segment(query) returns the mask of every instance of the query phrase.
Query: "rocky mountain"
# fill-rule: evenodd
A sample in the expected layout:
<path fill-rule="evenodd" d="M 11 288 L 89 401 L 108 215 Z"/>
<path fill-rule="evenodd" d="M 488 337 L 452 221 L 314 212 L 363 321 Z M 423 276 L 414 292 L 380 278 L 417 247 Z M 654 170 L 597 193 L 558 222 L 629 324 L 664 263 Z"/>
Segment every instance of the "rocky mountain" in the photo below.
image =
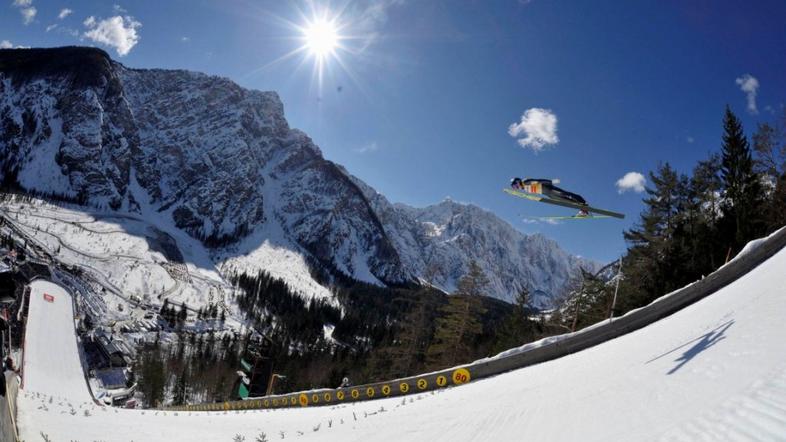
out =
<path fill-rule="evenodd" d="M 277 245 L 302 255 L 310 263 L 369 282 L 390 285 L 425 280 L 451 291 L 471 260 L 477 260 L 492 279 L 491 293 L 506 300 L 523 286 L 543 292 L 542 303 L 561 290 L 580 265 L 595 266 L 568 254 L 543 236 L 525 236 L 489 212 L 450 201 L 420 209 L 389 203 L 384 197 L 334 163 L 326 160 L 307 134 L 289 127 L 278 94 L 244 89 L 229 80 L 188 71 L 132 69 L 111 60 L 105 52 L 92 48 L 71 47 L 50 49 L 0 49 L 0 177 L 4 187 L 17 187 L 109 209 L 134 212 L 155 211 L 223 256 L 248 238 L 259 243 L 243 246 L 249 250 L 267 240 L 268 232 L 275 232 Z"/>
<path fill-rule="evenodd" d="M 406 271 L 418 275 L 424 281 L 449 292 L 454 291 L 459 278 L 467 272 L 469 263 L 473 260 L 479 263 L 490 280 L 489 290 L 494 296 L 507 301 L 513 301 L 516 293 L 525 287 L 531 292 L 531 305 L 541 308 L 550 307 L 554 296 L 561 294 L 571 278 L 578 275 L 580 266 L 592 272 L 600 267 L 597 263 L 568 254 L 554 241 L 539 234 L 525 235 L 492 213 L 473 205 L 460 203 L 447 199 L 441 203 L 423 208 L 416 208 L 401 204 L 392 204 L 383 196 L 357 178 L 353 178 L 370 202 L 399 253 Z"/>

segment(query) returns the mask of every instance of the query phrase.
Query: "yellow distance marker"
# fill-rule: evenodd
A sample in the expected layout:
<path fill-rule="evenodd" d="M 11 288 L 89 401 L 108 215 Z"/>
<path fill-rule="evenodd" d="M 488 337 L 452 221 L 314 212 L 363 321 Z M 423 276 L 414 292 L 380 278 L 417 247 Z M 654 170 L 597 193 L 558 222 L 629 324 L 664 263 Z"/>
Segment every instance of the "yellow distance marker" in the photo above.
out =
<path fill-rule="evenodd" d="M 440 387 L 444 387 L 447 383 L 447 379 L 445 376 L 441 375 L 436 378 L 436 384 Z"/>
<path fill-rule="evenodd" d="M 326 392 L 323 396 L 324 401 L 326 402 L 330 402 L 331 400 L 331 394 L 328 392 Z"/>
<path fill-rule="evenodd" d="M 400 382 L 399 388 L 401 392 L 402 393 L 406 393 L 409 391 L 410 387 L 408 383 L 404 382 L 402 382 L 401 384 Z"/>
<path fill-rule="evenodd" d="M 357 389 L 353 389 L 351 392 L 351 395 L 353 399 L 358 399 L 360 394 L 360 393 Z"/>
<path fill-rule="evenodd" d="M 428 386 L 428 382 L 426 379 L 422 378 L 417 381 L 417 387 L 421 390 L 425 390 Z"/>
<path fill-rule="evenodd" d="M 341 401 L 343 401 L 345 397 L 345 395 L 344 391 L 338 391 L 336 394 L 336 398 Z"/>
<path fill-rule="evenodd" d="M 313 394 L 312 397 L 312 403 L 318 403 L 319 401 L 319 395 L 317 394 Z"/>
<path fill-rule="evenodd" d="M 366 391 L 366 393 L 367 397 L 371 398 L 374 397 L 375 393 L 375 391 L 373 387 L 368 387 Z"/>
<path fill-rule="evenodd" d="M 308 401 L 308 397 L 305 393 L 301 393 L 299 396 L 299 401 L 300 405 L 304 407 L 308 405 L 309 399 Z"/>
<path fill-rule="evenodd" d="M 453 372 L 452 376 L 453 384 L 458 385 L 470 382 L 471 378 L 470 372 L 464 368 L 459 368 Z"/>
<path fill-rule="evenodd" d="M 390 394 L 391 390 L 390 386 L 388 385 L 384 385 L 381 390 L 382 394 L 386 396 Z"/>
<path fill-rule="evenodd" d="M 290 405 L 296 405 L 298 401 L 296 396 L 292 396 L 291 398 L 290 396 Z"/>
<path fill-rule="evenodd" d="M 276 398 L 275 397 L 272 401 L 273 406 L 278 406 L 278 399 Z"/>

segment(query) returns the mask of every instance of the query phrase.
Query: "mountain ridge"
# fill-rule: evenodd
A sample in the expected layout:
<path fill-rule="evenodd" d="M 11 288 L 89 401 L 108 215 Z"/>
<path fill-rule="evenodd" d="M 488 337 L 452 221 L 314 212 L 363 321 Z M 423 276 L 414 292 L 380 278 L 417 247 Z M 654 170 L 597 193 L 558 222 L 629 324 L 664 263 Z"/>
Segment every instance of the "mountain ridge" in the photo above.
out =
<path fill-rule="evenodd" d="M 472 259 L 479 262 L 491 279 L 491 295 L 508 301 L 523 287 L 545 294 L 536 302 L 544 305 L 560 292 L 581 265 L 592 267 L 597 264 L 568 255 L 555 243 L 521 233 L 496 216 L 477 207 L 447 201 L 419 209 L 390 201 L 338 164 L 324 158 L 321 151 L 305 133 L 289 126 L 278 93 L 244 89 L 228 79 L 184 70 L 133 69 L 116 62 L 100 49 L 68 47 L 64 48 L 0 50 L 0 123 L 5 130 L 0 142 L 2 182 L 45 193 L 60 194 L 114 210 L 139 211 L 140 201 L 171 217 L 177 227 L 219 251 L 254 236 L 255 231 L 280 231 L 280 246 L 295 251 L 331 271 L 376 284 L 393 285 L 433 279 L 437 286 L 451 292 Z M 131 191 L 133 180 L 141 190 Z M 256 243 L 244 246 L 253 252 Z"/>

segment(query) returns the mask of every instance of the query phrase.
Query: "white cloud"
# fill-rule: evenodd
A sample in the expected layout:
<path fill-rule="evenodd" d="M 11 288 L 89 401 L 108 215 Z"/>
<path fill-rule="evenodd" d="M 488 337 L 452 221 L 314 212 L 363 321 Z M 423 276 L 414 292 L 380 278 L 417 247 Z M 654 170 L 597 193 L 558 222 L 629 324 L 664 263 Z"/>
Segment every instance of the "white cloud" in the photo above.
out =
<path fill-rule="evenodd" d="M 62 19 L 61 20 L 65 18 L 69 15 L 73 13 L 73 10 L 72 10 L 68 8 L 63 8 L 58 15 L 58 19 Z"/>
<path fill-rule="evenodd" d="M 181 42 L 186 43 L 190 42 L 190 38 L 186 36 L 182 36 L 180 40 Z"/>
<path fill-rule="evenodd" d="M 13 43 L 8 40 L 4 40 L 0 41 L 0 49 L 13 49 L 11 48 L 18 49 L 25 49 L 30 48 L 29 46 L 17 45 L 16 46 L 12 44 Z"/>
<path fill-rule="evenodd" d="M 740 88 L 746 94 L 748 111 L 752 114 L 757 114 L 758 112 L 756 101 L 756 97 L 759 86 L 758 80 L 750 74 L 745 74 L 735 80 L 736 83 Z"/>
<path fill-rule="evenodd" d="M 114 4 L 113 7 L 114 11 L 117 13 L 127 13 L 127 10 L 122 7 L 118 4 Z"/>
<path fill-rule="evenodd" d="M 49 32 L 53 30 L 59 26 L 56 24 L 52 24 L 46 27 L 46 32 Z"/>
<path fill-rule="evenodd" d="M 357 12 L 357 19 L 353 20 L 353 33 L 357 33 L 360 37 L 358 39 L 362 45 L 357 50 L 357 52 L 363 52 L 379 38 L 379 33 L 378 29 L 388 21 L 388 12 L 391 7 L 403 5 L 406 0 L 375 0 L 369 2 L 365 8 Z"/>
<path fill-rule="evenodd" d="M 546 145 L 552 145 L 558 143 L 559 139 L 557 135 L 557 117 L 551 110 L 539 108 L 532 108 L 525 111 L 521 118 L 520 122 L 511 124 L 508 129 L 509 135 L 517 139 L 518 143 L 523 147 L 527 147 L 531 148 L 536 152 L 543 150 Z"/>
<path fill-rule="evenodd" d="M 31 23 L 35 17 L 37 13 L 37 9 L 32 5 L 32 0 L 14 0 L 13 6 L 19 9 L 19 11 L 22 16 L 24 25 L 27 25 Z"/>
<path fill-rule="evenodd" d="M 114 48 L 120 57 L 127 55 L 130 51 L 138 42 L 140 38 L 137 29 L 143 25 L 130 16 L 116 16 L 105 19 L 97 20 L 91 16 L 82 23 L 91 30 L 84 33 L 85 37 L 91 40 Z"/>
<path fill-rule="evenodd" d="M 687 143 L 692 144 L 695 142 L 695 138 L 691 136 L 687 136 L 686 139 Z"/>
<path fill-rule="evenodd" d="M 629 191 L 640 193 L 645 191 L 646 179 L 641 173 L 637 172 L 628 172 L 621 178 L 617 180 L 616 185 L 620 194 Z"/>
<path fill-rule="evenodd" d="M 37 9 L 36 8 L 31 6 L 32 7 L 21 9 L 21 13 L 23 18 L 23 22 L 26 26 L 27 25 L 31 23 L 35 17 L 37 13 Z"/>
<path fill-rule="evenodd" d="M 356 152 L 359 153 L 365 153 L 374 152 L 380 149 L 376 141 L 373 142 L 369 143 L 353 150 Z"/>

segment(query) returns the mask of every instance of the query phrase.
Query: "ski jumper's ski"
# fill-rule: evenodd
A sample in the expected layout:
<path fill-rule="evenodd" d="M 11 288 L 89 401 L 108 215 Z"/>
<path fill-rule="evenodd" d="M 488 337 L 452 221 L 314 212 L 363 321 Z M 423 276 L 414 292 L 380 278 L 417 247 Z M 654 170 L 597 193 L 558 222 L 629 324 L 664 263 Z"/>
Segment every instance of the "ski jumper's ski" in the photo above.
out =
<path fill-rule="evenodd" d="M 539 217 L 535 216 L 523 216 L 524 218 L 529 219 L 544 221 L 569 220 L 595 219 L 606 219 L 611 217 L 607 215 L 588 215 L 584 216 L 578 215 L 571 216 L 543 216 Z"/>
<path fill-rule="evenodd" d="M 586 210 L 586 211 L 620 219 L 624 219 L 625 215 L 619 213 L 584 205 L 558 200 L 548 198 L 541 194 L 537 194 L 513 190 L 514 189 L 502 189 L 507 193 L 517 197 L 564 207 L 572 208 L 580 210 Z"/>

